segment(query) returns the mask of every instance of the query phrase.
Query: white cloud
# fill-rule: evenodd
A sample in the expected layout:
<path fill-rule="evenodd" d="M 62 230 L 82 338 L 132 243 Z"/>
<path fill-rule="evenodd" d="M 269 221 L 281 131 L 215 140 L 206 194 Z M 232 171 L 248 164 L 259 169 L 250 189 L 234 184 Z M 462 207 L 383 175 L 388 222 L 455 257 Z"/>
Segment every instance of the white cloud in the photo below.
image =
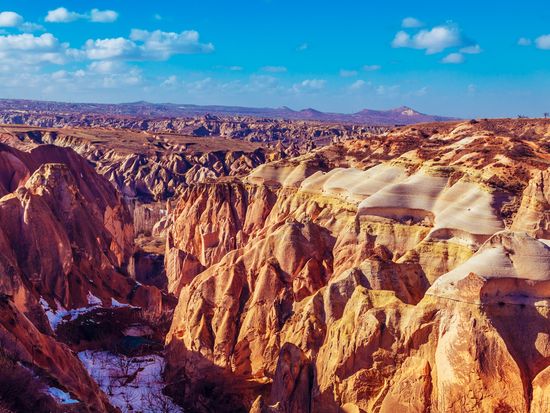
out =
<path fill-rule="evenodd" d="M 176 87 L 179 83 L 177 76 L 173 75 L 172 75 L 167 78 L 161 83 L 161 87 L 170 88 Z"/>
<path fill-rule="evenodd" d="M 548 35 L 543 35 L 539 37 L 535 40 L 535 45 L 536 43 L 537 48 L 545 50 L 550 50 L 550 34 L 546 34 Z"/>
<path fill-rule="evenodd" d="M 412 91 L 412 95 L 420 97 L 424 96 L 428 94 L 428 87 L 425 86 L 413 92 Z"/>
<path fill-rule="evenodd" d="M 181 54 L 187 54 L 208 53 L 214 51 L 214 46 L 210 43 L 205 44 L 199 42 L 199 33 L 195 31 L 184 31 L 180 33 L 156 31 L 150 32 L 145 30 L 133 29 L 129 39 L 123 37 L 106 39 L 89 39 L 84 46 L 85 53 L 88 58 L 94 60 L 114 59 L 129 60 L 166 60 L 174 55 Z"/>
<path fill-rule="evenodd" d="M 405 28 L 416 28 L 424 26 L 424 24 L 419 20 L 413 17 L 407 17 L 402 20 L 402 27 Z"/>
<path fill-rule="evenodd" d="M 118 16 L 118 12 L 111 10 L 101 10 L 94 8 L 90 12 L 81 14 L 73 11 L 69 11 L 66 7 L 60 7 L 56 9 L 48 11 L 44 21 L 54 23 L 69 23 L 78 20 L 88 20 L 92 22 L 105 23 L 111 23 L 117 20 Z"/>
<path fill-rule="evenodd" d="M 214 69 L 220 69 L 232 71 L 240 71 L 244 70 L 244 67 L 239 65 L 233 65 L 229 66 L 221 65 L 218 65 L 214 66 Z"/>
<path fill-rule="evenodd" d="M 475 84 L 469 84 L 467 87 L 467 91 L 468 95 L 472 95 L 476 94 L 477 90 L 477 88 Z"/>
<path fill-rule="evenodd" d="M 92 72 L 103 74 L 107 74 L 120 73 L 125 69 L 125 65 L 122 63 L 117 61 L 104 60 L 96 61 L 89 63 L 88 69 Z"/>
<path fill-rule="evenodd" d="M 460 53 L 452 53 L 442 58 L 442 63 L 449 64 L 460 64 L 464 62 L 464 55 Z"/>
<path fill-rule="evenodd" d="M 323 89 L 326 85 L 326 80 L 322 79 L 307 79 L 299 83 L 294 84 L 292 88 L 292 90 L 296 92 L 305 91 L 318 91 Z"/>
<path fill-rule="evenodd" d="M 0 27 L 17 27 L 23 24 L 24 20 L 22 16 L 17 13 L 10 11 L 2 11 L 4 12 L 0 12 Z"/>
<path fill-rule="evenodd" d="M 398 31 L 400 32 L 397 32 L 392 42 L 392 47 L 397 48 L 412 47 L 410 46 L 411 42 L 411 38 L 409 34 L 407 32 L 403 31 Z"/>
<path fill-rule="evenodd" d="M 85 15 L 70 11 L 64 7 L 60 7 L 53 10 L 49 10 L 45 18 L 45 22 L 56 23 L 65 23 L 72 22 L 85 17 Z"/>
<path fill-rule="evenodd" d="M 50 33 L 45 33 L 40 36 L 24 33 L 26 34 L 0 36 L 0 58 L 4 63 L 9 62 L 16 62 L 24 64 L 50 63 L 59 64 L 64 64 L 71 52 L 67 44 L 61 42 Z"/>
<path fill-rule="evenodd" d="M 110 23 L 116 21 L 118 18 L 118 14 L 116 11 L 110 10 L 104 10 L 92 9 L 90 15 L 90 21 L 94 22 L 105 23 Z"/>
<path fill-rule="evenodd" d="M 44 31 L 45 29 L 42 25 L 30 22 L 23 22 L 19 27 L 20 30 L 24 32 Z"/>
<path fill-rule="evenodd" d="M 68 72 L 64 70 L 60 70 L 53 73 L 52 72 L 51 78 L 55 80 L 58 80 L 67 78 Z"/>
<path fill-rule="evenodd" d="M 185 83 L 186 90 L 188 91 L 197 92 L 201 92 L 209 88 L 214 84 L 214 80 L 210 77 L 206 77 L 206 78 L 190 82 Z"/>
<path fill-rule="evenodd" d="M 395 97 L 399 95 L 400 87 L 400 85 L 392 85 L 388 86 L 384 85 L 380 85 L 375 89 L 377 94 L 382 96 Z"/>
<path fill-rule="evenodd" d="M 146 30 L 132 29 L 130 36 L 130 40 L 143 43 L 138 46 L 144 56 L 148 56 L 154 59 L 164 60 L 175 54 L 186 54 L 209 53 L 215 49 L 212 43 L 200 43 L 199 38 L 199 33 L 194 30 L 183 31 L 179 33 L 171 32 L 165 32 L 158 30 L 151 32 Z"/>
<path fill-rule="evenodd" d="M 460 53 L 469 54 L 479 54 L 483 51 L 480 46 L 476 44 L 476 45 L 467 46 L 460 49 Z"/>
<path fill-rule="evenodd" d="M 345 78 L 357 76 L 358 72 L 355 70 L 351 70 L 341 69 L 339 73 L 340 73 L 340 76 Z"/>
<path fill-rule="evenodd" d="M 24 17 L 13 11 L 4 11 L 0 13 L 0 27 L 11 28 L 18 28 L 20 31 L 29 32 L 45 29 L 41 25 L 34 23 L 24 21 Z"/>
<path fill-rule="evenodd" d="M 265 66 L 261 68 L 262 71 L 272 73 L 280 73 L 287 72 L 287 68 L 284 66 Z"/>
<path fill-rule="evenodd" d="M 352 83 L 349 87 L 349 89 L 354 90 L 359 90 L 363 88 L 363 87 L 368 83 L 361 79 L 359 79 Z"/>
<path fill-rule="evenodd" d="M 158 20 L 156 21 L 160 21 L 164 18 L 159 14 L 157 13 L 153 15 L 153 19 Z"/>
<path fill-rule="evenodd" d="M 462 46 L 465 42 L 457 26 L 451 25 L 444 26 L 436 26 L 429 30 L 425 29 L 420 31 L 413 36 L 404 31 L 399 31 L 396 35 L 392 43 L 393 48 L 411 48 L 425 50 L 427 54 L 431 54 L 438 53 L 448 48 L 457 47 Z"/>
<path fill-rule="evenodd" d="M 528 38 L 522 37 L 519 39 L 518 40 L 518 45 L 523 46 L 530 46 L 532 44 L 532 40 Z"/>
<path fill-rule="evenodd" d="M 300 44 L 297 48 L 297 51 L 304 51 L 308 49 L 309 47 L 308 43 L 304 43 Z"/>
<path fill-rule="evenodd" d="M 89 59 L 96 60 L 109 59 L 124 58 L 132 60 L 138 57 L 137 45 L 132 41 L 122 37 L 119 38 L 87 40 L 84 47 L 86 55 Z"/>
<path fill-rule="evenodd" d="M 377 71 L 381 69 L 381 66 L 379 65 L 364 65 L 363 68 L 363 70 L 370 72 L 375 71 Z"/>

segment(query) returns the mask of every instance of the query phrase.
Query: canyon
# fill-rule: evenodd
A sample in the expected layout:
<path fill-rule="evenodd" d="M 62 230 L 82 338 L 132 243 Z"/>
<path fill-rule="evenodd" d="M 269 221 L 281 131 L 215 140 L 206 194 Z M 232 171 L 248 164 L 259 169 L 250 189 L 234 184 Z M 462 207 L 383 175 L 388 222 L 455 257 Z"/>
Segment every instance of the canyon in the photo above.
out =
<path fill-rule="evenodd" d="M 246 412 L 253 413 L 368 412 L 550 412 L 550 288 L 550 121 L 539 119 L 500 119 L 434 122 L 406 126 L 360 125 L 204 115 L 138 126 L 127 116 L 86 115 L 79 125 L 76 114 L 60 114 L 56 121 L 42 113 L 26 115 L 17 121 L 3 114 L 0 136 L 0 362 L 27 392 L 8 391 L 10 380 L 0 374 L 0 410 L 46 412 Z"/>
<path fill-rule="evenodd" d="M 416 126 L 397 130 L 383 137 L 328 146 L 313 153 L 262 165 L 244 178 L 193 186 L 184 191 L 172 215 L 173 222 L 167 236 L 166 268 L 170 291 L 180 296 L 167 341 L 168 377 L 183 377 L 185 385 L 171 388 L 170 393 L 202 411 L 217 411 L 204 391 L 204 380 L 234 404 L 226 411 L 281 412 L 384 412 L 394 411 L 481 412 L 543 412 L 550 408 L 544 394 L 549 363 L 548 294 L 546 288 L 549 279 L 548 202 L 549 122 L 499 120 Z"/>

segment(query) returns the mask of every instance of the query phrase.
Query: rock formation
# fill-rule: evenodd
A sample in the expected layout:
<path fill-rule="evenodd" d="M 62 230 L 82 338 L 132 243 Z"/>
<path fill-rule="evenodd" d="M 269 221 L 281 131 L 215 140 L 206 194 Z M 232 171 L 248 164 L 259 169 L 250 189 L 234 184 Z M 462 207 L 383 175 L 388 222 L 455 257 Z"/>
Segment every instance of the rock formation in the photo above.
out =
<path fill-rule="evenodd" d="M 46 129 L 23 126 L 5 127 L 0 135 L 0 142 L 25 150 L 41 145 L 50 144 L 62 147 L 69 147 L 90 161 L 97 171 L 104 176 L 128 199 L 136 199 L 140 202 L 165 201 L 174 195 L 177 189 L 183 186 L 223 176 L 244 175 L 257 166 L 266 161 L 266 152 L 256 144 L 217 138 L 198 139 L 183 135 L 145 133 L 128 130 L 113 130 L 80 128 L 68 129 Z"/>
<path fill-rule="evenodd" d="M 166 249 L 166 268 L 170 290 L 180 296 L 167 342 L 170 381 L 181 381 L 168 389 L 193 411 L 311 412 L 426 412 L 545 412 L 549 408 L 546 396 L 549 338 L 547 283 L 550 279 L 550 250 L 547 239 L 549 123 L 523 120 L 430 124 L 398 129 L 383 137 L 339 143 L 296 158 L 261 165 L 243 179 L 227 178 L 214 183 L 201 183 L 186 188 L 172 214 Z M 208 400 L 206 389 L 221 392 L 226 396 Z"/>
<path fill-rule="evenodd" d="M 93 351 L 103 350 L 99 359 L 117 363 L 127 372 L 116 379 L 132 386 L 147 364 L 130 373 L 135 342 L 154 365 L 157 403 L 179 410 L 162 392 L 163 340 L 166 353 L 165 392 L 188 412 L 318 413 L 347 412 L 495 412 L 540 413 L 550 411 L 549 385 L 550 353 L 550 183 L 549 169 L 550 123 L 540 120 L 489 120 L 415 125 L 380 132 L 295 122 L 284 133 L 297 133 L 295 140 L 279 135 L 286 122 L 223 120 L 209 115 L 184 124 L 200 137 L 111 129 L 6 127 L 0 134 L 0 290 L 0 362 L 20 370 L 44 394 L 41 386 L 62 390 L 75 401 L 74 411 L 116 412 L 116 406 L 137 411 L 144 409 L 118 399 L 94 363 Z M 251 141 L 257 138 L 278 143 L 268 150 Z M 66 411 L 51 401 L 41 411 Z M 0 388 L 0 410 L 10 410 Z M 206 137 L 224 133 L 236 139 Z"/>
<path fill-rule="evenodd" d="M 144 318 L 159 319 L 166 310 L 164 306 L 165 298 L 157 288 L 137 284 L 128 274 L 134 251 L 134 234 L 131 215 L 123 200 L 105 178 L 99 176 L 89 164 L 72 150 L 49 145 L 41 146 L 25 152 L 0 144 L 0 223 L 0 339 L 5 357 L 16 360 L 31 369 L 43 381 L 63 388 L 77 400 L 83 411 L 115 411 L 104 394 L 90 377 L 72 350 L 57 339 L 56 328 L 60 323 L 75 318 L 90 306 L 96 308 L 126 307 L 140 309 Z"/>

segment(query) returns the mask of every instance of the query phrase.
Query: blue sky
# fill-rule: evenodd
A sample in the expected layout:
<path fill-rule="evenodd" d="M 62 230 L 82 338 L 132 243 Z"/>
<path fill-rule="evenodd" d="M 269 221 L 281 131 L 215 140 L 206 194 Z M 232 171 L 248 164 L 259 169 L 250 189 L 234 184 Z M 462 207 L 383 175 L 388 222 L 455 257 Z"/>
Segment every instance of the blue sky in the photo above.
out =
<path fill-rule="evenodd" d="M 228 1 L 85 1 L 0 1 L 0 97 L 93 102 L 124 102 L 142 100 L 165 102 L 304 108 L 311 107 L 324 111 L 353 112 L 364 108 L 383 109 L 406 105 L 427 113 L 467 117 L 492 117 L 524 115 L 539 116 L 550 109 L 550 9 L 544 1 L 500 2 L 497 6 L 478 1 L 445 2 L 379 1 L 242 0 Z"/>

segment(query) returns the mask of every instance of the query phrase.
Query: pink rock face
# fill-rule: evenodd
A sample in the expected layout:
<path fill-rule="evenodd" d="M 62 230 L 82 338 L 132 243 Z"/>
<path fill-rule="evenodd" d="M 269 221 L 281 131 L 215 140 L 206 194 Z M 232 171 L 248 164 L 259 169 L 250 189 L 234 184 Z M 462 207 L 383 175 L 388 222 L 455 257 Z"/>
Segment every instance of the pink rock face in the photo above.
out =
<path fill-rule="evenodd" d="M 304 412 L 545 412 L 549 407 L 545 394 L 550 363 L 550 288 L 550 249 L 546 235 L 546 145 L 550 124 L 541 122 L 491 121 L 398 129 L 379 140 L 351 141 L 328 147 L 302 157 L 265 164 L 243 178 L 186 188 L 172 214 L 167 243 L 167 274 L 179 301 L 167 339 L 168 377 L 172 382 L 185 379 L 185 384 L 171 386 L 170 393 L 183 395 L 191 409 L 199 411 Z M 205 386 L 227 395 L 226 404 L 207 398 Z M 529 130 L 529 142 L 521 141 Z"/>
<path fill-rule="evenodd" d="M 126 205 L 106 179 L 97 174 L 89 164 L 72 150 L 45 145 L 24 153 L 1 144 L 0 155 L 1 186 L 6 192 L 0 199 L 0 340 L 11 355 L 39 369 L 84 403 L 83 408 L 101 412 L 114 411 L 97 385 L 90 377 L 78 359 L 68 347 L 58 341 L 45 313 L 45 309 L 68 310 L 90 306 L 90 297 L 108 308 L 114 302 L 141 307 L 144 316 L 154 318 L 163 314 L 162 294 L 157 288 L 139 285 L 126 272 L 134 251 L 132 219 Z"/>

